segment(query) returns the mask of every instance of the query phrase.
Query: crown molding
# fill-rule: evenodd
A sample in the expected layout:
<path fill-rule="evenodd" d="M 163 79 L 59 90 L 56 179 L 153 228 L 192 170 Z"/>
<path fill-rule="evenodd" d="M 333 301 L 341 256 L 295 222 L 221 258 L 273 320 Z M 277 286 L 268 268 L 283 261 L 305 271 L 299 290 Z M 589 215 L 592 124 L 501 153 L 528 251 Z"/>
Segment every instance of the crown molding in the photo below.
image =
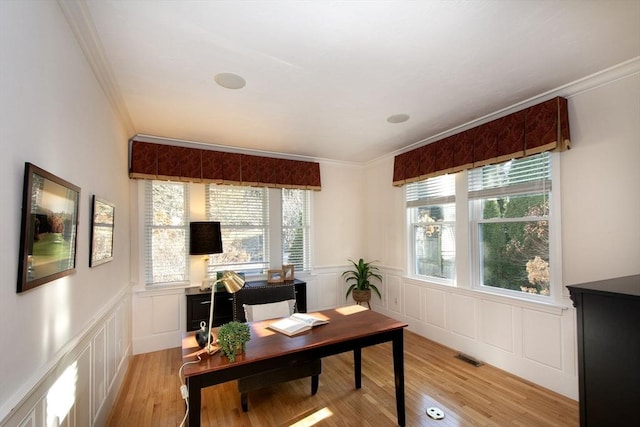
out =
<path fill-rule="evenodd" d="M 572 82 L 525 100 L 505 108 L 476 119 L 430 137 L 421 140 L 386 155 L 381 156 L 366 163 L 370 165 L 386 159 L 411 150 L 423 145 L 440 140 L 447 137 L 464 131 L 540 103 L 555 97 L 560 96 L 569 99 L 580 94 L 605 86 L 614 82 L 631 76 L 640 73 L 640 56 L 639 56 Z"/>
<path fill-rule="evenodd" d="M 135 135 L 135 129 L 118 84 L 112 71 L 86 4 L 84 0 L 57 0 L 59 5 L 81 49 L 112 108 L 128 135 Z"/>

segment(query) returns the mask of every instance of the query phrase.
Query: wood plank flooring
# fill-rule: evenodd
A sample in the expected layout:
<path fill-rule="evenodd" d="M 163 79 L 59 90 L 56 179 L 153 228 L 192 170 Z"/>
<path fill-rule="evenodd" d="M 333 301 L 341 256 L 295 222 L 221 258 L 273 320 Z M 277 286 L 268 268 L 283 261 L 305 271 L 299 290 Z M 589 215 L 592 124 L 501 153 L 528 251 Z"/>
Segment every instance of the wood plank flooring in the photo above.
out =
<path fill-rule="evenodd" d="M 476 426 L 548 426 L 569 427 L 578 426 L 578 403 L 488 365 L 475 367 L 454 357 L 454 351 L 405 330 L 405 385 L 407 426 L 437 426 L 441 427 Z M 202 426 L 359 426 L 372 427 L 397 425 L 391 345 L 389 343 L 362 349 L 362 389 L 354 389 L 352 352 L 324 358 L 318 394 L 310 396 L 310 379 L 298 380 L 266 388 L 249 394 L 249 412 L 242 413 L 236 381 L 207 388 L 203 393 Z M 178 371 L 181 365 L 181 350 L 177 348 L 134 356 L 107 425 L 113 427 L 178 426 L 184 416 L 185 404 L 180 395 Z M 426 415 L 426 408 L 437 406 L 445 412 L 444 420 L 433 420 Z"/>

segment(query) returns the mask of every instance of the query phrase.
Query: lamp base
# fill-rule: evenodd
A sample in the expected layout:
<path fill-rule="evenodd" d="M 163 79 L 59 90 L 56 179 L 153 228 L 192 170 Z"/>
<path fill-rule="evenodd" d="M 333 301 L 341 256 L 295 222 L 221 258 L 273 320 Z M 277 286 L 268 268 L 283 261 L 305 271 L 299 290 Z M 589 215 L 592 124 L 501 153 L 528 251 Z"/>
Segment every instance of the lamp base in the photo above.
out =
<path fill-rule="evenodd" d="M 205 346 L 204 350 L 208 355 L 212 355 L 219 351 L 220 351 L 220 347 L 212 344 L 211 345 Z"/>

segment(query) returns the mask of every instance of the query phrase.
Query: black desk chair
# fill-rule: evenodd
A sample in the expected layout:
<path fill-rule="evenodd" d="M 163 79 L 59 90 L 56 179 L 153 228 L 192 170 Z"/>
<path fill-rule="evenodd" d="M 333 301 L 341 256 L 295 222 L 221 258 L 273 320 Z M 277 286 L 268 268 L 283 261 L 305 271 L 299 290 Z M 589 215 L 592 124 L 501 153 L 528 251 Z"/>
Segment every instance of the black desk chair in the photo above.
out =
<path fill-rule="evenodd" d="M 261 314 L 271 312 L 271 318 L 278 317 L 285 317 L 296 311 L 295 304 L 295 291 L 293 284 L 271 285 L 257 287 L 246 287 L 233 294 L 233 319 L 242 322 L 263 320 L 270 317 L 261 318 Z M 241 404 L 244 412 L 248 412 L 248 392 L 279 383 L 311 376 L 311 395 L 315 395 L 318 389 L 319 381 L 319 375 L 321 371 L 321 358 L 308 362 L 303 362 L 279 368 L 266 372 L 239 379 L 238 386 L 241 397 Z M 288 300 L 288 304 L 277 304 L 281 310 L 285 306 L 284 311 L 278 312 L 275 305 L 254 307 L 258 305 L 283 302 Z"/>

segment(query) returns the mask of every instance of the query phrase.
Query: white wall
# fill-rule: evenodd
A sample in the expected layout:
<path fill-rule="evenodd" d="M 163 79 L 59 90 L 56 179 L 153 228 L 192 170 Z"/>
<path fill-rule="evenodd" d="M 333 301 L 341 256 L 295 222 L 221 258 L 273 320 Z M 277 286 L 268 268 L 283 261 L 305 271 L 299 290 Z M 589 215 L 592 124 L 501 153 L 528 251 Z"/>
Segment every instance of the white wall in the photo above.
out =
<path fill-rule="evenodd" d="M 474 291 L 464 282 L 454 288 L 411 279 L 406 276 L 403 191 L 391 185 L 392 158 L 385 158 L 367 166 L 367 207 L 365 214 L 366 253 L 369 258 L 380 260 L 385 267 L 385 297 L 378 310 L 408 322 L 410 330 L 572 398 L 578 397 L 575 311 L 564 287 L 555 305 L 549 306 L 515 301 Z M 640 157 L 640 76 L 637 65 L 621 79 L 619 70 L 603 85 L 604 76 L 598 76 L 591 89 L 562 94 L 569 98 L 572 150 L 560 154 L 561 177 L 562 267 L 563 285 L 572 284 L 640 273 L 640 169 L 637 164 Z M 458 261 L 466 257 L 464 248 L 458 248 Z M 469 277 L 469 271 L 462 271 L 458 278 Z"/>
<path fill-rule="evenodd" d="M 565 284 L 574 284 L 640 273 L 640 164 L 640 72 L 631 76 L 574 96 L 569 100 L 572 141 L 572 149 L 562 157 L 563 260 Z"/>
<path fill-rule="evenodd" d="M 0 283 L 0 425 L 9 412 L 25 410 L 18 404 L 58 373 L 74 351 L 89 348 L 93 359 L 89 366 L 99 370 L 105 367 L 104 376 L 91 372 L 95 394 L 77 395 L 80 403 L 86 403 L 91 395 L 92 407 L 78 407 L 76 414 L 91 413 L 91 419 L 78 420 L 78 425 L 88 425 L 103 416 L 104 403 L 109 400 L 113 387 L 100 388 L 99 379 L 108 377 L 110 386 L 122 369 L 124 357 L 130 350 L 128 305 L 129 281 L 129 185 L 127 175 L 127 137 L 118 122 L 79 47 L 59 7 L 57 2 L 2 2 L 0 8 L 0 142 L 2 147 L 0 187 L 5 208 L 0 211 L 0 222 L 4 227 L 0 244 Z M 75 274 L 45 284 L 22 294 L 16 293 L 24 167 L 24 162 L 31 162 L 81 188 Z M 89 251 L 90 199 L 94 193 L 115 203 L 114 261 L 94 268 L 88 268 Z M 90 332 L 100 330 L 106 339 L 101 345 Z M 87 384 L 89 371 L 82 370 L 77 384 Z M 125 304 L 127 315 L 115 315 Z"/>

